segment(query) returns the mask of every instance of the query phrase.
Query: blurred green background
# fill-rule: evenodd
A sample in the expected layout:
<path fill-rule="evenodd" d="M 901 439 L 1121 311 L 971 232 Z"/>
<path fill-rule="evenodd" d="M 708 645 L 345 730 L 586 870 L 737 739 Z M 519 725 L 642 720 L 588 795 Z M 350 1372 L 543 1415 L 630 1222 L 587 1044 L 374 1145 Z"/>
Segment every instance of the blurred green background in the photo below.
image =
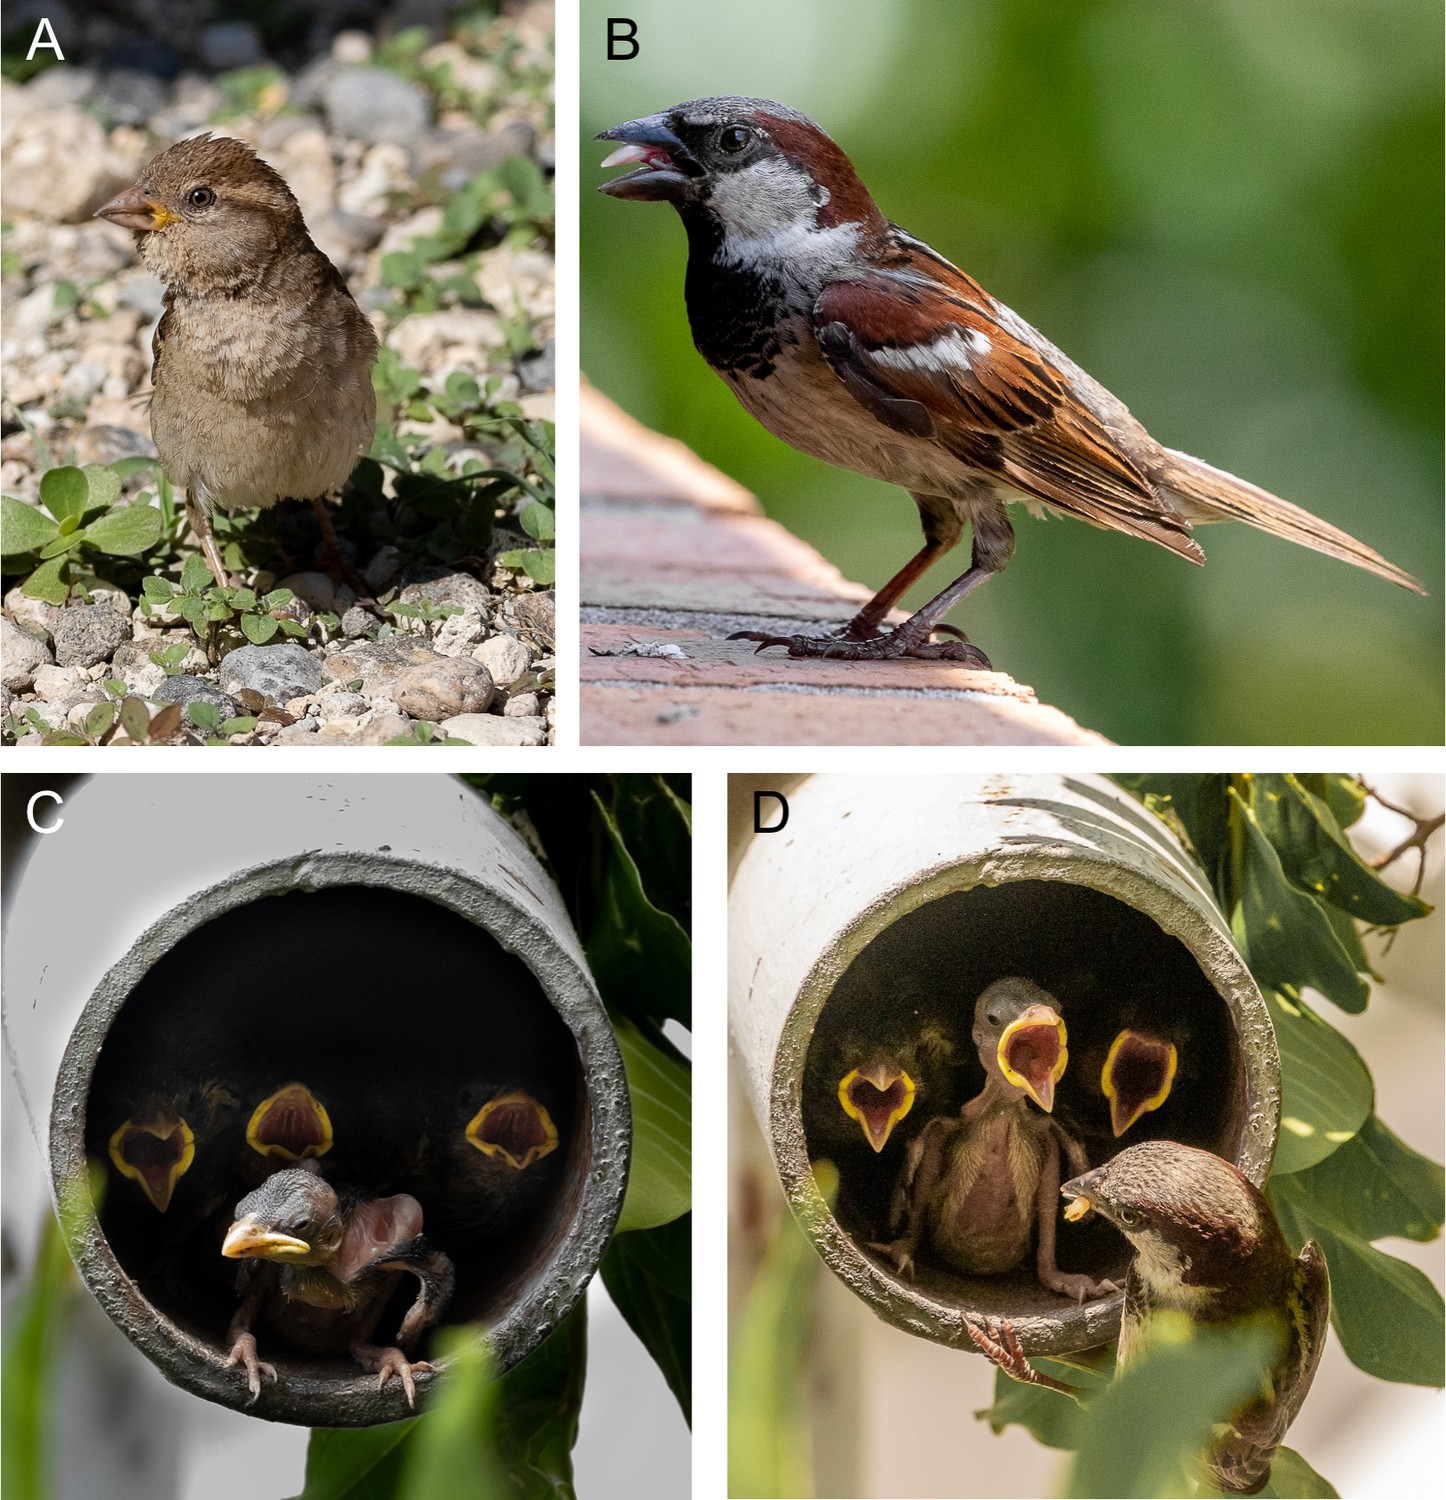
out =
<path fill-rule="evenodd" d="M 605 61 L 606 4 L 581 0 L 584 135 L 692 97 L 733 92 L 777 98 L 815 117 L 846 149 L 887 216 L 930 241 L 1118 394 L 1159 440 L 1244 476 L 1342 526 L 1421 578 L 1432 596 L 1424 601 L 1358 570 L 1235 524 L 1201 529 L 1209 566 L 1200 570 L 1150 545 L 1073 522 L 1043 523 L 1012 507 L 1020 544 L 1009 568 L 952 615 L 1009 672 L 1088 726 L 1128 743 L 1438 743 L 1442 737 L 1442 15 L 1439 0 L 1076 0 L 736 0 L 719 8 L 630 0 L 642 50 L 634 61 Z M 595 192 L 602 145 L 582 150 L 582 355 L 587 376 L 641 420 L 680 438 L 758 494 L 768 513 L 812 543 L 848 576 L 876 588 L 919 547 L 918 517 L 905 492 L 796 454 L 747 417 L 691 347 L 683 301 L 684 236 L 671 208 L 610 201 Z M 967 565 L 967 544 L 937 566 L 904 602 L 916 608 Z"/>

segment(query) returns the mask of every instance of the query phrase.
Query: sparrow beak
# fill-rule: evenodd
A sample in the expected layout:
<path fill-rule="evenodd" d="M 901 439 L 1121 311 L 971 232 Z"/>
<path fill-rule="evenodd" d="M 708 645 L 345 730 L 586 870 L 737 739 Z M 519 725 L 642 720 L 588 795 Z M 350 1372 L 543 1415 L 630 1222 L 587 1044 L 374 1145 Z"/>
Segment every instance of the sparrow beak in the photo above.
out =
<path fill-rule="evenodd" d="M 523 1090 L 511 1090 L 492 1099 L 470 1121 L 465 1133 L 468 1142 L 487 1156 L 501 1160 L 515 1170 L 523 1170 L 553 1151 L 558 1146 L 558 1133 L 547 1109 Z"/>
<path fill-rule="evenodd" d="M 103 217 L 123 227 L 142 232 L 161 230 L 177 218 L 136 184 L 118 194 L 97 211 L 95 217 Z"/>
<path fill-rule="evenodd" d="M 1097 1191 L 1099 1172 L 1097 1168 L 1066 1183 L 1059 1189 L 1069 1205 L 1063 1210 L 1063 1216 L 1067 1221 L 1076 1222 L 1097 1207 L 1090 1195 Z"/>
<path fill-rule="evenodd" d="M 858 1122 L 869 1144 L 876 1154 L 883 1150 L 893 1129 L 909 1112 L 914 1102 L 916 1087 L 909 1075 L 900 1069 L 877 1062 L 866 1069 L 853 1069 L 839 1081 L 838 1098 L 846 1114 Z"/>
<path fill-rule="evenodd" d="M 600 185 L 599 190 L 616 198 L 642 201 L 659 200 L 672 201 L 683 197 L 690 179 L 702 176 L 702 169 L 684 144 L 668 126 L 662 114 L 626 122 L 600 133 L 597 139 L 623 143 L 600 163 L 604 168 L 636 162 L 642 164 L 638 169 Z"/>
<path fill-rule="evenodd" d="M 252 1149 L 267 1157 L 291 1163 L 325 1154 L 333 1144 L 332 1126 L 327 1111 L 306 1086 L 300 1083 L 290 1083 L 275 1092 L 257 1106 L 248 1124 L 245 1138 Z"/>
<path fill-rule="evenodd" d="M 1161 1106 L 1170 1094 L 1177 1065 L 1177 1049 L 1169 1042 L 1124 1028 L 1114 1039 L 1101 1072 L 1101 1090 L 1110 1103 L 1113 1134 L 1117 1139 L 1144 1114 Z"/>
<path fill-rule="evenodd" d="M 306 1241 L 271 1230 L 248 1219 L 242 1219 L 233 1224 L 227 1232 L 220 1253 L 227 1258 L 261 1258 L 282 1261 L 299 1260 L 309 1255 L 311 1246 Z"/>
<path fill-rule="evenodd" d="M 1052 1112 L 1055 1086 L 1065 1073 L 1067 1062 L 1067 1033 L 1064 1021 L 1051 1006 L 1033 1003 L 1005 1029 L 998 1043 L 997 1056 L 1003 1076 L 1010 1084 L 1022 1089 L 1046 1112 Z"/>
<path fill-rule="evenodd" d="M 176 1185 L 194 1161 L 194 1134 L 183 1119 L 164 1110 L 142 1119 L 128 1119 L 111 1135 L 108 1154 L 119 1172 L 137 1183 L 158 1212 L 166 1212 Z"/>

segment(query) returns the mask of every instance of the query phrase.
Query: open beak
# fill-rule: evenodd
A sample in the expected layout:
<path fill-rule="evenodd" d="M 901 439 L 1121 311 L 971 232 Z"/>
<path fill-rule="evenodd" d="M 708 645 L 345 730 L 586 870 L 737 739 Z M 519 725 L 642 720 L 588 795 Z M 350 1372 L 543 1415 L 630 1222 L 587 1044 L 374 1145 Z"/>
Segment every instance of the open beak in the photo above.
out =
<path fill-rule="evenodd" d="M 221 1250 L 222 1255 L 229 1258 L 261 1258 L 282 1261 L 299 1260 L 309 1255 L 311 1248 L 307 1241 L 267 1229 L 248 1219 L 243 1219 L 234 1223 L 227 1232 Z"/>
<path fill-rule="evenodd" d="M 1097 1190 L 1098 1174 L 1097 1168 L 1066 1183 L 1059 1190 L 1068 1203 L 1062 1214 L 1067 1221 L 1077 1222 L 1097 1206 L 1090 1195 Z"/>
<path fill-rule="evenodd" d="M 96 217 L 103 217 L 125 228 L 143 232 L 161 230 L 177 218 L 138 185 L 134 185 L 114 197 L 96 212 Z"/>
<path fill-rule="evenodd" d="M 547 1109 L 523 1090 L 510 1090 L 490 1100 L 470 1121 L 465 1133 L 468 1142 L 487 1156 L 502 1161 L 515 1170 L 523 1170 L 553 1151 L 559 1143 L 558 1133 Z"/>
<path fill-rule="evenodd" d="M 846 1114 L 858 1122 L 869 1144 L 876 1154 L 883 1150 L 893 1129 L 909 1112 L 914 1102 L 916 1087 L 911 1077 L 900 1068 L 876 1061 L 865 1069 L 854 1068 L 840 1080 L 838 1091 L 839 1101 Z"/>
<path fill-rule="evenodd" d="M 1117 1139 L 1144 1114 L 1160 1107 L 1170 1094 L 1177 1066 L 1177 1051 L 1173 1043 L 1124 1028 L 1115 1037 L 1101 1071 L 1101 1088 L 1110 1105 L 1113 1134 Z"/>
<path fill-rule="evenodd" d="M 1022 1089 L 1046 1112 L 1052 1112 L 1055 1086 L 1064 1074 L 1068 1060 L 1066 1027 L 1062 1017 L 1048 1005 L 1032 1004 L 1005 1029 L 998 1042 L 997 1055 L 1002 1073 L 1008 1082 Z"/>
<path fill-rule="evenodd" d="M 625 122 L 600 133 L 596 139 L 622 143 L 601 164 L 603 168 L 632 163 L 642 164 L 635 170 L 600 185 L 599 190 L 617 198 L 644 201 L 659 200 L 672 201 L 683 197 L 689 180 L 702 175 L 702 169 L 685 145 L 668 126 L 662 114 Z"/>
<path fill-rule="evenodd" d="M 291 1163 L 325 1154 L 333 1145 L 332 1126 L 326 1109 L 304 1084 L 293 1082 L 282 1087 L 260 1103 L 253 1112 L 246 1131 L 246 1140 L 253 1150 L 267 1157 Z"/>
<path fill-rule="evenodd" d="M 109 1141 L 109 1157 L 121 1174 L 137 1183 L 158 1212 L 165 1213 L 177 1184 L 194 1160 L 194 1135 L 184 1119 L 164 1109 L 141 1119 L 129 1118 L 112 1135 Z"/>

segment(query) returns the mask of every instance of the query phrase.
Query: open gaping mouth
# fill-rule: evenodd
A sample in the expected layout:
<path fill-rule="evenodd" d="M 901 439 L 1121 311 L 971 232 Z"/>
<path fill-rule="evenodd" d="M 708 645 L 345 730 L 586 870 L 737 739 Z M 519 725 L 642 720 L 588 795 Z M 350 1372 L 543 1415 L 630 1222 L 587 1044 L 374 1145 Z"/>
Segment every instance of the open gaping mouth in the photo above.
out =
<path fill-rule="evenodd" d="M 640 164 L 635 170 L 600 185 L 600 191 L 619 198 L 641 200 L 673 199 L 680 196 L 689 180 L 701 175 L 701 168 L 683 143 L 666 124 L 660 115 L 626 122 L 599 134 L 598 139 L 622 143 L 601 164 L 604 168 L 635 163 Z"/>

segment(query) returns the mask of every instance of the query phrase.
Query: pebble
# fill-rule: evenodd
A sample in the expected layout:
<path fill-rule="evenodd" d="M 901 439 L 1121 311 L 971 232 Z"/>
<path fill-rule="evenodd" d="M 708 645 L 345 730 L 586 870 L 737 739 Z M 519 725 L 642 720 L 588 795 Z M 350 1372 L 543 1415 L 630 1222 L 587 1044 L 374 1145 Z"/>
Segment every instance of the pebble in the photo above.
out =
<path fill-rule="evenodd" d="M 535 717 L 541 713 L 540 700 L 536 693 L 519 693 L 507 699 L 503 712 L 506 717 Z"/>
<path fill-rule="evenodd" d="M 375 623 L 375 617 L 367 610 L 359 606 L 353 606 L 342 615 L 341 624 L 343 636 L 348 639 L 354 640 L 365 636 Z"/>
<path fill-rule="evenodd" d="M 388 70 L 368 67 L 346 67 L 339 71 L 325 86 L 324 99 L 329 125 L 334 132 L 374 144 L 388 143 L 406 145 L 418 139 L 431 124 L 431 107 L 426 95 L 417 87 Z"/>
<path fill-rule="evenodd" d="M 35 635 L 49 636 L 50 630 L 59 611 L 58 607 L 46 601 L 32 598 L 23 593 L 21 586 L 17 585 L 4 594 L 3 605 L 4 613 L 18 626 Z"/>
<path fill-rule="evenodd" d="M 130 636 L 130 621 L 107 602 L 90 605 L 73 605 L 60 610 L 52 629 L 56 661 L 62 665 L 87 666 L 109 659 L 115 648 Z"/>
<path fill-rule="evenodd" d="M 541 717 L 518 718 L 476 713 L 468 713 L 449 718 L 438 726 L 449 735 L 464 739 L 475 745 L 520 746 L 540 745 L 546 742 L 546 725 Z"/>
<path fill-rule="evenodd" d="M 90 680 L 81 669 L 71 666 L 61 666 L 47 663 L 37 667 L 34 672 L 33 690 L 41 698 L 52 701 L 73 701 L 90 688 Z"/>
<path fill-rule="evenodd" d="M 454 657 L 475 654 L 474 649 L 483 639 L 486 627 L 483 611 L 474 606 L 465 606 L 460 613 L 444 620 L 437 629 L 432 641 L 433 648 L 441 655 Z"/>
<path fill-rule="evenodd" d="M 199 53 L 207 67 L 218 72 L 257 65 L 265 61 L 266 54 L 260 31 L 251 21 L 230 21 L 210 24 L 201 32 Z"/>
<path fill-rule="evenodd" d="M 373 680 L 393 698 L 403 711 L 418 719 L 434 722 L 453 715 L 486 713 L 496 692 L 491 677 L 481 665 L 464 659 L 437 656 L 430 662 L 384 669 Z"/>
<path fill-rule="evenodd" d="M 286 575 L 274 587 L 288 589 L 315 611 L 343 615 L 357 603 L 356 593 L 349 585 L 333 581 L 327 573 L 319 571 L 306 571 Z"/>
<path fill-rule="evenodd" d="M 509 686 L 530 669 L 532 657 L 526 646 L 514 638 L 506 635 L 497 635 L 479 645 L 472 653 L 472 659 L 481 663 L 486 667 L 494 682 L 503 687 Z"/>
<path fill-rule="evenodd" d="M 263 646 L 249 645 L 230 651 L 220 663 L 220 682 L 225 692 L 252 690 L 277 703 L 318 691 L 322 682 L 322 664 L 303 647 L 293 642 Z"/>
<path fill-rule="evenodd" d="M 167 678 L 154 692 L 147 695 L 161 702 L 185 704 L 204 702 L 216 708 L 219 722 L 223 722 L 239 715 L 240 709 L 235 699 L 212 684 L 194 676 L 182 674 Z"/>

